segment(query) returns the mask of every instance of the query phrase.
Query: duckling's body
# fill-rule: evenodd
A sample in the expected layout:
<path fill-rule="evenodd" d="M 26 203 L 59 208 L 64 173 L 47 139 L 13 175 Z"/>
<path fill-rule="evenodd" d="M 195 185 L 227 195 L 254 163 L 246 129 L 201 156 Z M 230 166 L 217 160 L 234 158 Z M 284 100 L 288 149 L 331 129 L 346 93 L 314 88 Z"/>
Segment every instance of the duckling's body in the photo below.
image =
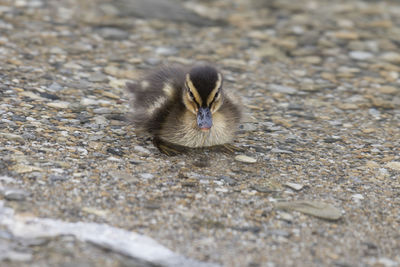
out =
<path fill-rule="evenodd" d="M 158 140 L 186 147 L 205 147 L 225 144 L 231 142 L 240 120 L 241 114 L 239 106 L 228 95 L 222 88 L 222 75 L 213 67 L 206 65 L 202 65 L 187 69 L 178 66 L 162 68 L 152 73 L 136 84 L 129 83 L 127 87 L 132 94 L 133 120 L 136 126 L 143 129 L 152 135 Z"/>

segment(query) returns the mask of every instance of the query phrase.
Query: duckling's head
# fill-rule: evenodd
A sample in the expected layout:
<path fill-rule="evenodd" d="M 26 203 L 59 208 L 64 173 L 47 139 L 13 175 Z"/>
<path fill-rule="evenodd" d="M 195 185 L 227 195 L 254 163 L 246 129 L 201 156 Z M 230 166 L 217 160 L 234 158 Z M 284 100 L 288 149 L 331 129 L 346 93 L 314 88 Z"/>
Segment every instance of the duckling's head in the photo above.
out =
<path fill-rule="evenodd" d="M 223 77 L 216 69 L 207 65 L 202 66 L 195 66 L 186 74 L 185 89 L 183 92 L 183 102 L 188 110 L 197 115 L 197 125 L 201 131 L 206 131 L 210 130 L 213 124 L 212 115 L 221 107 L 223 100 L 222 89 Z"/>

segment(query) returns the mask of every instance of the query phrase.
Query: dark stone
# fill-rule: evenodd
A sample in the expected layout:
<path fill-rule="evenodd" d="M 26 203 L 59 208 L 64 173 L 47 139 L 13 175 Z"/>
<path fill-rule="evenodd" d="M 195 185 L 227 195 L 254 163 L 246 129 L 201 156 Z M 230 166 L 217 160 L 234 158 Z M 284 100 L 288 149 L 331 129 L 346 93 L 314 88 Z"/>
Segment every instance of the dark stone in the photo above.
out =
<path fill-rule="evenodd" d="M 10 118 L 14 121 L 26 122 L 26 117 L 24 116 L 14 115 Z"/>
<path fill-rule="evenodd" d="M 55 175 L 53 174 L 49 176 L 49 180 L 52 182 L 60 181 L 64 181 L 68 180 L 68 177 L 59 175 Z"/>
<path fill-rule="evenodd" d="M 56 95 L 45 92 L 39 92 L 40 96 L 51 100 L 58 100 L 61 98 Z"/>
<path fill-rule="evenodd" d="M 237 184 L 237 181 L 227 176 L 224 175 L 219 177 L 224 180 L 228 185 L 233 186 Z"/>
<path fill-rule="evenodd" d="M 232 227 L 232 229 L 242 232 L 251 232 L 255 234 L 259 233 L 261 230 L 261 228 L 256 226 L 246 226 L 242 227 Z"/>
<path fill-rule="evenodd" d="M 122 156 L 124 155 L 123 151 L 122 151 L 118 148 L 116 148 L 108 147 L 106 151 L 109 153 L 114 154 L 112 155 Z"/>

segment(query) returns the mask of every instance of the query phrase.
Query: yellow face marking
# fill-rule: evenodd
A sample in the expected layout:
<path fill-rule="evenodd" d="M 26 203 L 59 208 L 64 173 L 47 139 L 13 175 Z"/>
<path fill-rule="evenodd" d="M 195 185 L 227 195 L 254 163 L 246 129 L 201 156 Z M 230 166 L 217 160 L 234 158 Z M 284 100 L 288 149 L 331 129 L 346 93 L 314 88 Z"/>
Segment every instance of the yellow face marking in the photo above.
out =
<path fill-rule="evenodd" d="M 154 102 L 147 110 L 147 113 L 150 115 L 152 115 L 155 111 L 163 106 L 167 100 L 167 98 L 165 97 L 161 97 L 159 98 L 155 101 Z"/>
<path fill-rule="evenodd" d="M 142 90 L 146 90 L 150 85 L 149 81 L 145 80 L 143 80 L 143 82 L 142 80 L 140 84 L 142 89 Z"/>
<path fill-rule="evenodd" d="M 171 83 L 167 82 L 164 84 L 163 91 L 167 97 L 171 98 L 172 97 L 174 93 L 174 89 Z"/>
<path fill-rule="evenodd" d="M 197 114 L 198 110 L 197 106 L 196 105 L 190 98 L 189 94 L 186 91 L 183 96 L 183 100 L 184 104 L 188 110 L 192 112 L 193 114 Z"/>
<path fill-rule="evenodd" d="M 186 83 L 188 87 L 188 88 L 193 95 L 195 101 L 201 106 L 202 106 L 202 100 L 198 92 L 192 82 L 188 73 L 186 76 Z M 191 98 L 189 93 L 188 92 L 189 96 L 188 94 L 189 99 Z"/>
<path fill-rule="evenodd" d="M 211 103 L 214 99 L 218 91 L 221 86 L 222 82 L 222 77 L 220 73 L 218 73 L 218 79 L 214 88 L 210 93 L 207 99 L 207 106 L 210 106 Z M 216 96 L 215 102 L 220 96 L 219 94 L 217 98 Z"/>

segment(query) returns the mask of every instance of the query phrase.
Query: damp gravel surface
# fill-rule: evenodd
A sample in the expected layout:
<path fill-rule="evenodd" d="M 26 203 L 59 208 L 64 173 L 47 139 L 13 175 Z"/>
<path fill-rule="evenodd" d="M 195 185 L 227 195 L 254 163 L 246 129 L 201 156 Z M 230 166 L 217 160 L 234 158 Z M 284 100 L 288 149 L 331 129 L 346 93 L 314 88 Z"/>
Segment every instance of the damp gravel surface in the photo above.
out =
<path fill-rule="evenodd" d="M 2 0 L 0 8 L 0 265 L 13 266 L 362 266 L 400 266 L 400 5 L 399 1 L 323 0 L 273 1 L 219 0 L 215 1 L 71 0 Z M 146 71 L 164 64 L 192 64 L 196 62 L 212 62 L 225 76 L 224 88 L 240 96 L 245 115 L 234 144 L 242 150 L 231 154 L 210 150 L 198 150 L 172 157 L 160 154 L 148 137 L 139 134 L 125 119 L 130 109 L 124 83 L 139 79 Z M 154 257 L 135 242 L 143 242 L 154 245 Z"/>

